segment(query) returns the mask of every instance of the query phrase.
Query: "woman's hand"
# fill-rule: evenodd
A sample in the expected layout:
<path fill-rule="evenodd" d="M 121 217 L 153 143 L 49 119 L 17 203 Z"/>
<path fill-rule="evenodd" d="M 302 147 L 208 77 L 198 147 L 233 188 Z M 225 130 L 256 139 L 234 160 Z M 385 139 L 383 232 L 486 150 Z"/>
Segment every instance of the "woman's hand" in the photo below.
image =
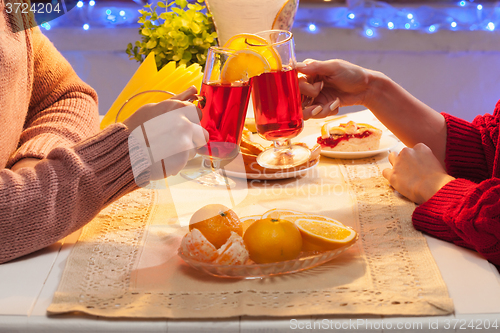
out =
<path fill-rule="evenodd" d="M 176 174 L 186 165 L 187 161 L 195 155 L 195 149 L 204 145 L 208 139 L 208 132 L 199 125 L 201 116 L 200 110 L 193 104 L 186 101 L 194 98 L 196 87 L 192 87 L 184 92 L 165 101 L 154 104 L 148 104 L 141 107 L 136 112 L 123 122 L 130 130 L 131 134 L 141 145 L 150 158 L 152 167 L 151 172 L 151 179 L 157 179 Z M 138 175 L 142 170 L 133 173 Z M 134 160 L 131 165 L 135 165 Z"/>
<path fill-rule="evenodd" d="M 297 64 L 297 70 L 304 75 L 299 80 L 299 85 L 302 95 L 309 97 L 312 100 L 309 106 L 304 109 L 304 118 L 322 118 L 337 114 L 339 106 L 361 105 L 365 105 L 367 97 L 371 78 L 376 73 L 342 60 L 317 61 L 308 59 L 301 63 Z"/>
<path fill-rule="evenodd" d="M 403 148 L 399 154 L 393 152 L 389 156 L 389 160 L 393 167 L 392 169 L 388 168 L 383 170 L 383 175 L 398 192 L 418 204 L 421 204 L 428 200 L 440 189 L 449 182 L 455 179 L 455 178 L 447 174 L 445 170 L 432 152 L 430 148 L 420 142 L 412 148 Z"/>

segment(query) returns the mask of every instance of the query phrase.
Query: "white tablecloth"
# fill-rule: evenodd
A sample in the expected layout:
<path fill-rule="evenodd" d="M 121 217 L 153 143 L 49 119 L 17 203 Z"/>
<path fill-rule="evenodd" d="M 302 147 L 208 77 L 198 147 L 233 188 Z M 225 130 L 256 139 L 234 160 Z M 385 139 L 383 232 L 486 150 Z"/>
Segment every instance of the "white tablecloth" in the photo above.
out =
<path fill-rule="evenodd" d="M 114 320 L 75 315 L 51 317 L 46 316 L 46 311 L 58 286 L 66 260 L 79 235 L 78 231 L 62 241 L 38 252 L 15 261 L 0 265 L 0 332 L 192 332 L 299 332 L 327 331 L 358 332 L 362 331 L 377 332 L 393 331 L 448 332 L 452 331 L 461 332 L 483 330 L 500 330 L 500 275 L 494 266 L 489 263 L 476 253 L 430 237 L 426 237 L 431 251 L 437 263 L 455 306 L 455 315 L 443 317 L 413 317 L 403 318 L 373 317 L 367 318 L 309 317 L 297 319 L 241 318 L 214 321 L 142 320 Z M 370 111 L 363 111 L 352 116 L 353 120 L 372 118 Z"/>

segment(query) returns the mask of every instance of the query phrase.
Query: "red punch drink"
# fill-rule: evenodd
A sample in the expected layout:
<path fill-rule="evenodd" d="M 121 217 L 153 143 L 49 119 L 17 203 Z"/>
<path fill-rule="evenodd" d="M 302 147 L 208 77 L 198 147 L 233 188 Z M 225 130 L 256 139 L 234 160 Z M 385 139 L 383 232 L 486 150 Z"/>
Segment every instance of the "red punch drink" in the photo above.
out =
<path fill-rule="evenodd" d="M 265 140 L 280 140 L 292 138 L 298 135 L 302 130 L 304 125 L 301 104 L 301 98 L 298 83 L 297 70 L 293 70 L 264 73 L 251 79 L 252 89 L 252 98 L 254 107 L 256 124 L 258 132 Z"/>
<path fill-rule="evenodd" d="M 203 83 L 200 94 L 203 98 L 198 105 L 202 112 L 201 126 L 209 132 L 209 142 L 198 150 L 199 154 L 221 159 L 233 158 L 238 154 L 244 122 L 247 110 L 250 93 L 250 87 L 249 83 L 234 84 L 211 83 L 207 84 Z"/>

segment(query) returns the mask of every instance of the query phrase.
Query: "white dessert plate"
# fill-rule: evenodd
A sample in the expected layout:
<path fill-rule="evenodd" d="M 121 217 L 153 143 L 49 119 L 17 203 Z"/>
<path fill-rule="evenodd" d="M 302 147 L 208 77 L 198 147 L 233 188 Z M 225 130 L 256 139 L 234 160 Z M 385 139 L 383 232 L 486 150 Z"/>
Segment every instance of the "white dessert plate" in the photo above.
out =
<path fill-rule="evenodd" d="M 317 166 L 319 162 L 319 158 L 316 163 L 306 168 L 301 168 L 300 170 L 296 170 L 287 172 L 276 172 L 268 173 L 264 172 L 258 173 L 242 173 L 233 171 L 225 170 L 226 175 L 230 177 L 234 177 L 239 178 L 257 180 L 275 180 L 292 178 L 302 176 L 306 174 L 310 170 Z"/>
<path fill-rule="evenodd" d="M 384 135 L 381 137 L 379 149 L 375 150 L 364 151 L 354 152 L 349 152 L 333 151 L 325 149 L 321 149 L 321 155 L 332 158 L 349 159 L 356 159 L 365 158 L 377 155 L 388 151 L 395 148 L 398 145 L 399 141 L 393 137 L 386 135 Z M 321 134 L 316 134 L 305 137 L 301 141 L 309 145 L 312 143 L 316 143 L 318 138 Z"/>

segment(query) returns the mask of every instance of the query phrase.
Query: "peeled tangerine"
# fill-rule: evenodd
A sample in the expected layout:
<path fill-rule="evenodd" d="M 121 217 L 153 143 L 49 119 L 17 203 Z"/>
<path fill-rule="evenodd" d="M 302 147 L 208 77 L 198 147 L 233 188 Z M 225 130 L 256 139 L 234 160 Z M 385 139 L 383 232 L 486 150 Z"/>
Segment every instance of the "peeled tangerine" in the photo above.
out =
<path fill-rule="evenodd" d="M 209 242 L 205 236 L 197 229 L 193 229 L 186 234 L 183 238 L 181 242 L 181 249 L 183 253 L 189 256 L 198 261 L 205 262 L 212 262 L 217 256 L 217 250 L 213 244 Z"/>
<path fill-rule="evenodd" d="M 246 263 L 249 258 L 249 254 L 244 244 L 242 237 L 235 232 L 231 232 L 231 235 L 227 242 L 223 246 L 217 250 L 217 257 L 214 261 L 214 263 L 224 265 L 241 265 Z"/>
<path fill-rule="evenodd" d="M 184 236 L 181 242 L 181 249 L 184 254 L 191 257 L 196 260 L 202 262 L 212 263 L 223 265 L 238 265 L 245 264 L 249 258 L 249 254 L 244 245 L 242 237 L 235 232 L 231 231 L 231 235 L 226 242 L 217 250 L 213 244 L 209 242 L 205 236 L 197 229 L 193 229 Z"/>

